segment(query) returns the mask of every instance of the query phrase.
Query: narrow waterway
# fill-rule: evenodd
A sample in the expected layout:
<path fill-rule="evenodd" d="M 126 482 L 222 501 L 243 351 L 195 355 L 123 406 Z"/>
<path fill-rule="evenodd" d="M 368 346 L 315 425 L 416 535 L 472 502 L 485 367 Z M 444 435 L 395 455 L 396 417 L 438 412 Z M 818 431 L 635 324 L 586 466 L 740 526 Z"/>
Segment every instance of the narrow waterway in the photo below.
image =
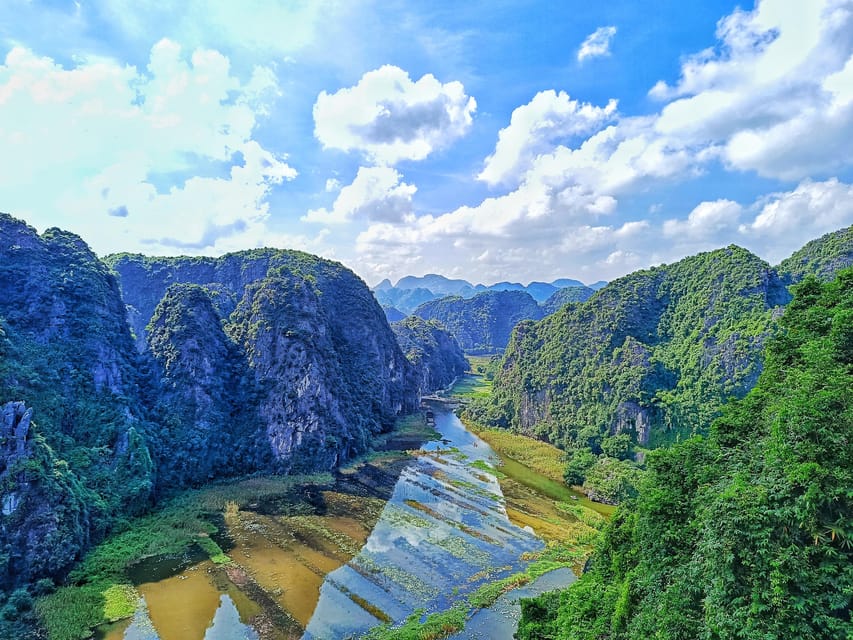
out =
<path fill-rule="evenodd" d="M 412 465 L 403 472 L 388 503 L 364 548 L 346 565 L 328 575 L 321 589 L 320 599 L 306 631 L 305 640 L 354 637 L 383 622 L 400 622 L 419 609 L 427 613 L 446 610 L 484 584 L 520 571 L 526 564 L 523 554 L 541 549 L 545 544 L 531 532 L 513 525 L 508 518 L 500 486 L 495 476 L 483 469 L 499 464 L 498 457 L 486 443 L 468 431 L 451 411 L 437 410 L 435 427 L 442 439 L 428 443 Z"/>
<path fill-rule="evenodd" d="M 397 624 L 419 610 L 426 614 L 446 610 L 485 584 L 521 571 L 527 566 L 526 553 L 542 550 L 545 543 L 528 528 L 517 527 L 510 519 L 500 485 L 490 469 L 501 462 L 489 445 L 468 431 L 449 409 L 435 406 L 435 427 L 441 438 L 427 443 L 411 458 L 372 461 L 338 477 L 330 487 L 314 487 L 280 504 L 228 509 L 224 515 L 222 544 L 233 562 L 223 567 L 192 559 L 155 559 L 135 569 L 133 577 L 140 595 L 135 617 L 99 631 L 98 640 L 326 640 L 356 637 L 382 623 Z M 476 613 L 457 638 L 511 639 L 518 619 L 517 597 L 504 595 L 490 610 Z M 568 568 L 544 575 L 517 595 L 529 595 L 568 584 L 575 578 Z"/>

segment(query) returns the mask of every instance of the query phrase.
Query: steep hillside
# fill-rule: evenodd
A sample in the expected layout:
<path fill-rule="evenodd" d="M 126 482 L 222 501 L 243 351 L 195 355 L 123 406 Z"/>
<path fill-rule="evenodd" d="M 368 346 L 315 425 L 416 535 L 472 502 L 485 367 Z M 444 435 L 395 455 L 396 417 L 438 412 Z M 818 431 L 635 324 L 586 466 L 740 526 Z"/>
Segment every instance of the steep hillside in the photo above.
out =
<path fill-rule="evenodd" d="M 227 336 L 241 355 L 235 366 L 248 380 L 260 419 L 262 433 L 278 469 L 328 469 L 338 461 L 365 450 L 373 434 L 390 428 L 396 415 L 414 408 L 418 402 L 413 369 L 399 349 L 382 310 L 367 287 L 355 274 L 339 264 L 300 252 L 265 249 L 229 254 L 219 258 L 152 258 L 121 253 L 105 259 L 119 275 L 122 293 L 139 346 L 144 346 L 148 324 L 172 284 L 189 284 L 204 287 L 210 303 L 203 306 L 208 319 L 189 319 L 179 305 L 170 316 L 177 323 L 201 322 L 198 340 L 224 350 L 223 335 Z M 183 373 L 174 383 L 174 392 L 189 398 L 204 397 L 208 392 Z M 228 367 L 214 372 L 209 384 L 235 386 L 221 377 L 230 375 Z M 224 324 L 225 334 L 220 329 L 215 319 Z M 248 464 L 256 457 L 246 452 Z"/>
<path fill-rule="evenodd" d="M 572 286 L 559 289 L 544 301 L 540 303 L 544 315 L 549 315 L 556 312 L 566 304 L 570 302 L 578 303 L 579 302 L 584 302 L 590 298 L 596 291 L 588 287 L 580 286 Z"/>
<path fill-rule="evenodd" d="M 410 316 L 401 321 L 392 323 L 391 327 L 403 352 L 418 372 L 418 383 L 420 394 L 425 395 L 447 387 L 468 369 L 468 364 L 463 352 L 455 338 L 435 321 L 426 321 L 416 316 Z"/>
<path fill-rule="evenodd" d="M 756 387 L 742 400 L 730 403 L 712 427 L 708 440 L 699 437 L 649 454 L 647 474 L 636 503 L 620 509 L 604 536 L 586 574 L 568 590 L 525 602 L 518 637 L 523 640 L 643 640 L 647 638 L 808 638 L 832 640 L 852 637 L 853 579 L 853 464 L 853 270 L 846 270 L 835 282 L 823 285 L 811 278 L 801 284 L 781 321 L 779 334 L 768 341 L 764 371 Z"/>
<path fill-rule="evenodd" d="M 513 327 L 523 320 L 542 318 L 542 311 L 532 297 L 527 293 L 518 291 L 487 291 L 468 299 L 457 296 L 450 297 L 425 303 L 414 310 L 414 315 L 427 320 L 437 320 L 454 336 L 465 351 L 472 354 L 500 352 L 507 346 Z"/>
<path fill-rule="evenodd" d="M 439 298 L 442 294 L 437 294 L 425 288 L 420 287 L 409 289 L 401 289 L 395 288 L 380 290 L 376 290 L 374 294 L 380 305 L 394 307 L 406 314 L 411 314 L 417 307 L 425 302 Z"/>
<path fill-rule="evenodd" d="M 24 223 L 0 213 L 0 399 L 4 436 L 0 450 L 0 492 L 3 502 L 0 527 L 0 588 L 23 583 L 46 574 L 60 573 L 75 560 L 92 539 L 100 538 L 117 515 L 137 512 L 149 506 L 154 479 L 152 462 L 145 439 L 146 425 L 142 416 L 137 358 L 125 320 L 125 313 L 115 278 L 78 236 L 52 228 L 40 235 Z"/>
<path fill-rule="evenodd" d="M 727 396 L 742 396 L 753 386 L 760 371 L 760 351 L 778 308 L 790 298 L 781 280 L 766 263 L 742 248 L 732 247 L 688 258 L 678 263 L 638 272 L 614 281 L 583 304 L 568 306 L 538 323 L 524 322 L 516 330 L 497 376 L 491 402 L 477 408 L 479 418 L 493 424 L 516 427 L 571 449 L 578 446 L 600 452 L 603 441 L 613 434 L 628 433 L 640 444 L 707 428 Z"/>
<path fill-rule="evenodd" d="M 247 368 L 244 354 L 225 333 L 219 316 L 211 300 L 211 292 L 197 285 L 177 284 L 170 286 L 155 310 L 148 329 L 148 343 L 160 385 L 152 399 L 155 415 L 160 417 L 162 428 L 151 434 L 152 448 L 159 463 L 159 483 L 168 486 L 200 485 L 212 478 L 245 473 L 269 466 L 272 453 L 261 430 L 257 407 L 251 401 L 256 389 L 244 375 Z"/>
<path fill-rule="evenodd" d="M 402 320 L 408 316 L 401 311 L 394 307 L 390 306 L 383 306 L 382 308 L 389 323 L 397 322 Z"/>
<path fill-rule="evenodd" d="M 853 265 L 853 226 L 824 235 L 808 243 L 804 247 L 782 262 L 777 269 L 788 284 L 798 282 L 810 274 L 815 275 L 822 279 L 831 279 L 839 270 Z"/>

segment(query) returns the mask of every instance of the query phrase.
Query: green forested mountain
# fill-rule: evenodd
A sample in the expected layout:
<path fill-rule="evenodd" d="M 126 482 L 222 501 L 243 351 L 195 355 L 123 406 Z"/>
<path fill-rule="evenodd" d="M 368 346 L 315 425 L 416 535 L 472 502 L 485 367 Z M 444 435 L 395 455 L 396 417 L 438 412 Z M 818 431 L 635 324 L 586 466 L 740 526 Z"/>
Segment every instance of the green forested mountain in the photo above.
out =
<path fill-rule="evenodd" d="M 556 312 L 566 304 L 572 302 L 584 302 L 590 298 L 596 291 L 592 289 L 584 286 L 569 286 L 558 290 L 540 304 L 544 314 L 548 315 Z"/>
<path fill-rule="evenodd" d="M 325 470 L 366 449 L 373 435 L 391 427 L 396 415 L 417 407 L 418 373 L 401 352 L 379 306 L 364 283 L 344 266 L 299 252 L 257 250 L 218 258 L 156 258 L 122 255 L 109 259 L 122 281 L 77 236 L 52 228 L 40 235 L 22 222 L 0 213 L 0 525 L 0 590 L 31 583 L 42 577 L 58 578 L 118 521 L 148 509 L 162 493 L 218 477 L 257 471 Z"/>
<path fill-rule="evenodd" d="M 457 340 L 465 352 L 475 354 L 500 352 L 506 347 L 513 328 L 518 322 L 528 319 L 539 319 L 544 315 L 535 300 L 527 292 L 515 291 L 487 291 L 466 299 L 458 295 L 423 303 L 412 314 L 427 320 L 435 320 L 442 324 Z"/>
<path fill-rule="evenodd" d="M 253 381 L 245 375 L 248 368 L 241 350 L 227 335 L 211 299 L 211 291 L 197 285 L 175 284 L 168 289 L 156 309 L 148 327 L 148 343 L 153 361 L 151 369 L 159 384 L 153 386 L 150 402 L 160 425 L 149 435 L 155 459 L 160 460 L 158 482 L 166 486 L 182 486 L 199 484 L 212 478 L 248 472 L 269 466 L 272 456 L 262 429 Z"/>
<path fill-rule="evenodd" d="M 398 346 L 382 310 L 363 281 L 340 264 L 297 251 L 262 249 L 229 254 L 218 258 L 154 258 L 123 253 L 104 259 L 118 273 L 122 294 L 138 344 L 145 340 L 146 326 L 169 288 L 176 283 L 204 286 L 229 339 L 233 341 L 244 359 L 242 369 L 249 381 L 277 467 L 328 468 L 338 460 L 365 450 L 372 434 L 390 428 L 396 415 L 417 406 L 415 373 Z M 195 393 L 190 379 L 187 393 Z"/>
<path fill-rule="evenodd" d="M 0 515 L 0 588 L 30 582 L 36 577 L 63 572 L 93 540 L 102 536 L 117 514 L 133 514 L 149 507 L 154 481 L 154 468 L 144 436 L 148 428 L 142 408 L 138 360 L 125 320 L 125 313 L 116 280 L 78 236 L 52 228 L 39 236 L 34 229 L 4 214 L 0 214 L 0 429 L 0 495 L 4 506 Z"/>
<path fill-rule="evenodd" d="M 787 283 L 797 282 L 807 275 L 815 275 L 822 279 L 830 279 L 840 270 L 853 265 L 853 226 L 823 235 L 824 236 L 809 242 L 802 248 L 781 263 L 777 269 Z"/>
<path fill-rule="evenodd" d="M 435 321 L 426 321 L 416 316 L 410 316 L 400 321 L 392 323 L 391 327 L 401 348 L 418 373 L 418 386 L 421 394 L 427 394 L 447 387 L 468 369 L 468 363 L 461 348 L 454 337 Z"/>
<path fill-rule="evenodd" d="M 518 637 L 525 640 L 720 639 L 845 639 L 853 636 L 853 393 L 853 270 L 846 270 L 832 283 L 822 284 L 812 277 L 799 285 L 774 337 L 768 339 L 763 372 L 756 387 L 744 398 L 727 405 L 706 439 L 698 436 L 648 455 L 646 474 L 636 503 L 621 507 L 599 544 L 588 571 L 568 590 L 525 602 Z"/>
<path fill-rule="evenodd" d="M 740 247 L 731 247 L 694 256 L 673 264 L 636 272 L 614 281 L 583 304 L 570 305 L 536 323 L 524 322 L 516 329 L 496 379 L 491 399 L 474 410 L 478 418 L 489 423 L 517 428 L 570 449 L 589 448 L 598 454 L 608 436 L 625 433 L 644 445 L 707 428 L 727 396 L 743 396 L 754 384 L 760 371 L 760 350 L 778 312 L 790 296 L 775 271 L 762 260 Z"/>

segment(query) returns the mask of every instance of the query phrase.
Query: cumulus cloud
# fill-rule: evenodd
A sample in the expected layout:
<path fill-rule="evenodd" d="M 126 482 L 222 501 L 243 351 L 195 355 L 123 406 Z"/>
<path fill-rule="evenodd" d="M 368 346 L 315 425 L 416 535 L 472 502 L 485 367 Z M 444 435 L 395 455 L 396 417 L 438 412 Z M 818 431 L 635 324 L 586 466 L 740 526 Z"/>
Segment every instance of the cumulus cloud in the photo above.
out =
<path fill-rule="evenodd" d="M 617 31 L 616 26 L 604 26 L 598 28 L 585 39 L 581 45 L 577 53 L 577 60 L 581 62 L 588 58 L 604 56 L 610 55 L 610 48 L 611 42 Z"/>
<path fill-rule="evenodd" d="M 566 275 L 566 264 L 575 265 L 574 274 L 609 278 L 636 267 L 679 259 L 689 254 L 736 242 L 774 261 L 783 258 L 808 239 L 853 222 L 849 186 L 831 177 L 837 171 L 851 169 L 849 142 L 853 137 L 853 1 L 827 0 L 791 4 L 785 0 L 760 0 L 752 11 L 736 10 L 717 24 L 718 45 L 685 59 L 676 83 L 659 82 L 649 93 L 663 103 L 659 112 L 638 117 L 617 113 L 615 102 L 602 106 L 585 105 L 560 92 L 542 92 L 515 110 L 510 123 L 501 132 L 479 178 L 489 184 L 510 184 L 512 191 L 439 215 L 424 215 L 401 224 L 375 223 L 359 236 L 357 246 L 366 264 L 380 265 L 383 250 L 404 254 L 407 247 L 417 247 L 424 257 L 422 269 L 470 264 L 469 271 L 505 277 Z M 626 224 L 623 204 L 640 192 L 689 179 L 722 165 L 723 170 L 754 173 L 787 182 L 791 188 L 747 204 L 724 199 L 698 203 L 688 214 L 657 223 L 640 219 Z M 617 214 L 621 222 L 606 221 Z"/>
<path fill-rule="evenodd" d="M 800 246 L 804 241 L 853 223 L 853 186 L 834 179 L 820 182 L 805 180 L 792 191 L 772 194 L 759 200 L 753 207 L 757 212 L 754 219 L 740 226 L 739 230 L 745 237 L 762 244 L 768 257 L 778 261 Z"/>
<path fill-rule="evenodd" d="M 662 230 L 664 237 L 696 240 L 715 241 L 725 233 L 737 228 L 743 208 L 736 202 L 724 199 L 714 201 L 705 201 L 696 206 L 684 220 L 676 219 L 671 219 L 664 222 Z"/>
<path fill-rule="evenodd" d="M 199 251 L 222 250 L 229 240 L 260 241 L 268 209 L 266 199 L 272 187 L 297 175 L 283 156 L 267 151 L 253 137 L 255 126 L 279 92 L 271 70 L 257 67 L 245 83 L 232 74 L 229 60 L 217 51 L 199 49 L 186 55 L 177 43 L 164 39 L 153 46 L 145 71 L 107 59 L 83 59 L 70 69 L 22 47 L 12 48 L 0 68 L 0 141 L 5 151 L 0 157 L 0 188 L 6 209 L 22 214 L 39 227 L 57 223 L 83 234 L 97 249 L 115 249 L 108 237 L 125 237 L 125 248 L 145 248 L 150 251 L 182 246 Z M 154 184 L 166 176 L 168 184 Z"/>
<path fill-rule="evenodd" d="M 848 0 L 827 0 L 792 4 L 783 0 L 764 0 L 752 11 L 737 10 L 719 22 L 717 32 L 721 47 L 700 52 L 684 61 L 679 81 L 673 86 L 659 81 L 649 94 L 667 101 L 654 128 L 660 133 L 692 144 L 719 145 L 719 157 L 730 169 L 754 171 L 763 176 L 788 180 L 801 180 L 807 176 L 834 171 L 849 165 L 848 141 L 853 134 L 853 4 Z"/>
<path fill-rule="evenodd" d="M 413 219 L 412 199 L 418 188 L 401 181 L 402 175 L 391 167 L 360 167 L 354 180 L 351 184 L 341 188 L 330 211 L 324 208 L 309 211 L 301 220 L 308 222 L 326 224 L 336 224 L 358 219 L 370 221 L 397 222 Z"/>
<path fill-rule="evenodd" d="M 320 93 L 314 106 L 315 135 L 325 148 L 360 151 L 375 164 L 393 165 L 402 160 L 422 160 L 436 150 L 447 146 L 469 130 L 476 107 L 474 98 L 467 96 L 461 82 L 454 81 L 443 84 L 429 73 L 414 83 L 406 71 L 391 65 L 385 65 L 379 69 L 366 73 L 355 86 L 341 89 L 332 95 L 324 91 Z"/>
<path fill-rule="evenodd" d="M 515 109 L 512 114 L 509 126 L 500 130 L 495 152 L 486 159 L 484 168 L 477 178 L 492 185 L 517 178 L 520 173 L 529 168 L 535 155 L 559 140 L 592 132 L 600 128 L 601 124 L 612 118 L 616 114 L 617 100 L 611 99 L 604 108 L 574 100 L 564 91 L 540 91 L 530 102 Z"/>

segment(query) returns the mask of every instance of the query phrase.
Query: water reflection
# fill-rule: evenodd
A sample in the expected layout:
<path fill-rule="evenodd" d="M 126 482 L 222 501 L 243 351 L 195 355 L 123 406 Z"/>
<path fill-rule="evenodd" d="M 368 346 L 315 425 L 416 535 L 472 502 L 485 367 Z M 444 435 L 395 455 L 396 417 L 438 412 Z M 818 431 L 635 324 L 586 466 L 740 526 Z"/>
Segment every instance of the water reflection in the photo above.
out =
<path fill-rule="evenodd" d="M 521 559 L 522 553 L 542 549 L 543 543 L 531 533 L 509 522 L 497 478 L 482 470 L 483 463 L 493 465 L 499 462 L 496 455 L 487 444 L 466 430 L 453 413 L 436 411 L 436 428 L 443 440 L 426 444 L 421 456 L 400 476 L 391 498 L 363 549 L 347 564 L 327 576 L 321 589 L 319 602 L 303 636 L 304 640 L 334 639 L 356 636 L 381 623 L 402 621 L 418 608 L 427 612 L 445 610 L 485 583 L 519 571 L 527 564 Z"/>
<path fill-rule="evenodd" d="M 542 549 L 544 543 L 531 532 L 510 523 L 500 485 L 488 469 L 500 460 L 487 444 L 466 430 L 453 413 L 436 409 L 435 418 L 441 440 L 427 443 L 415 458 L 365 464 L 337 476 L 333 484 L 313 487 L 304 497 L 289 494 L 276 503 L 251 504 L 249 509 L 228 508 L 223 516 L 223 545 L 234 562 L 222 568 L 190 556 L 178 559 L 153 559 L 139 565 L 131 576 L 142 596 L 134 618 L 99 630 L 98 640 L 318 640 L 335 640 L 358 635 L 383 622 L 401 622 L 416 610 L 443 611 L 484 584 L 524 569 L 523 553 Z M 483 624 L 495 626 L 488 618 Z"/>

